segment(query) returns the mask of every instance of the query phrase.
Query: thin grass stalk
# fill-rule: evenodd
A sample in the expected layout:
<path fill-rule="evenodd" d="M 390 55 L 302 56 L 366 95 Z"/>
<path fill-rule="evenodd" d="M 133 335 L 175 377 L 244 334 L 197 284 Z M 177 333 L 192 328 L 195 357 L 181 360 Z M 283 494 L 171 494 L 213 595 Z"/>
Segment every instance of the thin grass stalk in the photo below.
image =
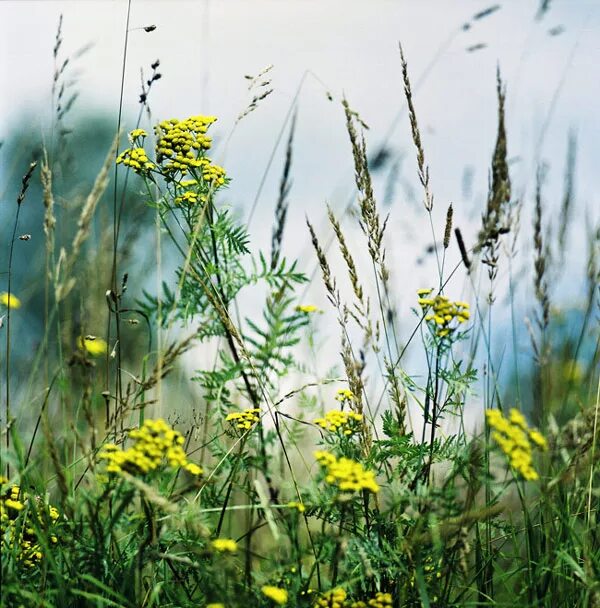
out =
<path fill-rule="evenodd" d="M 20 191 L 16 199 L 17 207 L 9 249 L 7 288 L 6 338 L 5 401 L 6 431 L 6 446 L 7 452 L 10 448 L 11 425 L 12 426 L 10 402 L 10 375 L 11 371 L 10 362 L 11 348 L 10 333 L 11 325 L 12 289 L 12 265 L 14 248 L 22 203 L 24 202 L 31 178 L 37 165 L 36 161 L 31 162 L 27 171 L 23 177 Z M 7 473 L 6 477 L 10 477 L 10 466 L 7 460 L 6 469 Z"/>

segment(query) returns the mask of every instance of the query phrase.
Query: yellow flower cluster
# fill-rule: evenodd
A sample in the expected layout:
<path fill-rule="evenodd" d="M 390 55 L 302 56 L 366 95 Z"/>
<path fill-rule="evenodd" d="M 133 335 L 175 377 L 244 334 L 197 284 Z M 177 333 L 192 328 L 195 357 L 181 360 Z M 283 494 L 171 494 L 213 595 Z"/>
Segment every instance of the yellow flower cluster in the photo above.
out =
<path fill-rule="evenodd" d="M 366 602 L 362 601 L 353 602 L 351 605 L 351 608 L 392 608 L 393 600 L 391 594 L 387 593 L 378 592 L 374 597 L 370 599 Z"/>
<path fill-rule="evenodd" d="M 19 486 L 15 485 L 4 488 L 8 481 L 5 477 L 0 476 L 0 536 L 5 544 L 7 551 L 12 551 L 17 546 L 17 556 L 20 562 L 27 567 L 33 566 L 41 561 L 43 557 L 42 547 L 39 545 L 32 520 L 34 517 L 42 526 L 53 527 L 59 519 L 59 511 L 51 505 L 47 507 L 42 506 L 41 501 L 36 500 L 21 490 Z M 57 543 L 59 538 L 52 532 L 49 537 L 51 543 Z M 22 512 L 23 516 L 19 518 Z"/>
<path fill-rule="evenodd" d="M 352 391 L 348 389 L 338 389 L 335 399 L 340 402 L 344 403 L 353 399 L 354 399 L 354 395 Z"/>
<path fill-rule="evenodd" d="M 165 464 L 173 468 L 181 468 L 196 476 L 203 474 L 202 468 L 196 464 L 189 462 L 183 448 L 184 438 L 180 433 L 174 430 L 162 419 L 146 420 L 141 428 L 130 431 L 127 437 L 134 442 L 130 448 L 124 449 L 114 444 L 106 444 L 99 453 L 98 458 L 107 462 L 106 471 L 110 473 L 120 473 L 124 471 L 134 474 L 146 474 L 154 471 Z"/>
<path fill-rule="evenodd" d="M 346 601 L 347 597 L 347 594 L 345 590 L 341 588 L 335 588 L 320 595 L 315 604 L 314 603 L 314 608 L 345 608 L 347 605 Z"/>
<path fill-rule="evenodd" d="M 264 596 L 270 599 L 279 605 L 283 605 L 287 603 L 288 599 L 288 594 L 287 590 L 277 587 L 269 585 L 266 585 L 261 588 L 261 590 Z"/>
<path fill-rule="evenodd" d="M 131 167 L 137 174 L 146 174 L 153 169 L 155 169 L 155 164 L 150 161 L 144 148 L 140 147 L 136 147 L 132 148 L 129 148 L 123 151 L 117 158 L 116 163 Z"/>
<path fill-rule="evenodd" d="M 341 588 L 336 588 L 322 594 L 313 606 L 316 608 L 392 608 L 393 602 L 391 594 L 387 593 L 377 592 L 374 597 L 366 601 L 352 601 L 348 600 L 346 591 Z"/>
<path fill-rule="evenodd" d="M 459 301 L 451 302 L 448 297 L 442 295 L 438 295 L 433 298 L 428 297 L 433 290 L 431 289 L 421 289 L 416 292 L 419 297 L 418 302 L 424 312 L 427 311 L 425 320 L 433 325 L 436 335 L 443 338 L 447 336 L 457 328 L 451 324 L 456 320 L 460 323 L 466 322 L 470 317 L 469 308 L 469 304 L 465 302 Z"/>
<path fill-rule="evenodd" d="M 202 164 L 202 176 L 205 182 L 209 183 L 212 187 L 217 188 L 225 184 L 225 177 L 226 173 L 224 168 L 220 166 L 211 164 L 210 163 L 209 159 L 205 158 L 207 162 Z"/>
<path fill-rule="evenodd" d="M 508 458 L 511 467 L 523 476 L 527 480 L 537 480 L 539 476 L 532 464 L 532 446 L 545 450 L 547 446 L 546 440 L 539 431 L 529 428 L 522 413 L 514 408 L 510 410 L 508 418 L 503 417 L 502 411 L 490 409 L 486 411 L 486 419 L 488 424 L 493 430 L 492 437 L 497 443 L 502 451 Z"/>
<path fill-rule="evenodd" d="M 325 430 L 334 433 L 341 431 L 345 436 L 350 436 L 356 433 L 360 430 L 360 424 L 363 418 L 362 415 L 354 412 L 347 412 L 335 410 L 326 413 L 324 417 L 316 419 L 312 422 Z"/>
<path fill-rule="evenodd" d="M 324 451 L 318 451 L 313 454 L 317 461 L 325 470 L 325 481 L 329 484 L 335 486 L 342 492 L 348 492 L 350 493 L 365 490 L 375 493 L 379 492 L 379 487 L 375 480 L 374 473 L 364 469 L 360 463 L 344 457 L 338 458 L 330 452 Z"/>
<path fill-rule="evenodd" d="M 129 134 L 129 138 L 132 144 L 135 143 L 136 140 L 141 138 L 141 139 L 145 138 L 148 134 L 147 133 L 144 129 L 139 128 L 132 130 Z"/>
<path fill-rule="evenodd" d="M 199 168 L 209 163 L 208 159 L 197 155 L 211 148 L 212 140 L 206 133 L 211 124 L 217 120 L 215 116 L 193 116 L 181 121 L 175 118 L 161 122 L 154 128 L 157 138 L 156 150 L 157 162 L 161 165 L 165 160 L 164 168 L 169 172 L 175 173 L 179 170 L 184 176 L 190 168 Z"/>
<path fill-rule="evenodd" d="M 239 429 L 248 430 L 252 427 L 252 425 L 260 421 L 259 412 L 260 414 L 260 409 L 256 408 L 250 408 L 245 410 L 242 412 L 234 412 L 227 415 L 226 420 L 231 423 Z"/>
<path fill-rule="evenodd" d="M 238 547 L 236 540 L 220 538 L 214 540 L 211 544 L 213 549 L 218 552 L 225 553 L 237 553 Z"/>
<path fill-rule="evenodd" d="M 199 202 L 206 202 L 207 198 L 206 196 L 193 191 L 188 190 L 183 193 L 175 198 L 175 203 L 182 205 L 186 204 L 193 205 L 197 204 Z"/>

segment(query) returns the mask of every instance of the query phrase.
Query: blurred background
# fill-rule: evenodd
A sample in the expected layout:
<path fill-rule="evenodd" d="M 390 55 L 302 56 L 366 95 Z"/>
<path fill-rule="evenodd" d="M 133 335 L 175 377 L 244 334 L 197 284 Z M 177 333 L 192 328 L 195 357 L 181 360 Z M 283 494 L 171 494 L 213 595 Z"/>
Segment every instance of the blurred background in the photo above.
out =
<path fill-rule="evenodd" d="M 21 178 L 32 158 L 40 158 L 44 144 L 53 158 L 58 243 L 72 235 L 82 200 L 90 190 L 116 132 L 124 77 L 121 124 L 127 132 L 137 125 L 143 82 L 150 78 L 155 60 L 161 77 L 153 83 L 147 98 L 151 114 L 142 113 L 140 126 L 148 130 L 159 120 L 202 113 L 216 115 L 213 159 L 225 167 L 233 182 L 221 198 L 244 220 L 249 220 L 253 249 L 268 248 L 292 113 L 297 112 L 284 255 L 300 259 L 300 268 L 312 277 L 317 265 L 304 220 L 308 216 L 325 243 L 330 237 L 324 206 L 331 205 L 358 251 L 363 246 L 356 220 L 347 213 L 354 201 L 353 162 L 341 102 L 344 96 L 369 128 L 365 131 L 381 214 L 390 213 L 386 244 L 400 326 L 407 336 L 414 324 L 415 289 L 432 285 L 436 272 L 429 226 L 424 210 L 404 97 L 398 44 L 404 48 L 435 201 L 433 215 L 437 233 L 441 238 L 448 203 L 453 202 L 455 225 L 460 226 L 468 244 L 474 242 L 484 212 L 497 126 L 496 72 L 499 68 L 507 91 L 506 126 L 514 196 L 523 201 L 518 266 L 512 270 L 525 287 L 516 290 L 517 316 L 523 320 L 531 308 L 532 218 L 536 171 L 544 165 L 544 229 L 550 242 L 560 233 L 559 213 L 568 189 L 572 200 L 567 251 L 551 278 L 551 302 L 568 316 L 584 303 L 589 235 L 600 222 L 599 184 L 600 132 L 597 105 L 600 94 L 600 4 L 595 0 L 529 0 L 493 3 L 470 0 L 419 2 L 404 0 L 228 0 L 18 1 L 0 2 L 0 84 L 4 93 L 0 101 L 0 291 L 6 291 L 9 244 Z M 17 234 L 31 234 L 31 240 L 15 242 L 12 288 L 24 304 L 13 320 L 16 377 L 28 378 L 43 336 L 44 262 L 43 208 L 39 180 L 34 181 L 23 207 Z M 83 331 L 101 334 L 106 321 L 104 298 L 111 273 L 98 262 L 111 249 L 112 199 L 107 193 L 98 208 L 93 233 L 82 257 L 86 282 L 78 285 L 79 300 L 92 303 L 73 307 L 64 335 L 67 342 Z M 134 177 L 129 183 L 121 241 L 120 271 L 128 273 L 131 298 L 140 297 L 143 288 L 155 293 L 153 215 L 138 194 L 139 184 Z M 321 351 L 328 363 L 335 364 L 338 346 L 334 316 L 323 315 L 318 322 L 331 343 Z M 506 298 L 499 297 L 496 316 L 500 357 L 510 311 Z M 325 293 L 317 276 L 302 299 L 326 309 Z M 461 271 L 446 289 L 452 298 L 468 298 L 467 284 Z M 460 262 L 454 245 L 448 252 L 448 269 Z M 201 352 L 188 358 L 188 369 L 197 368 Z M 162 278 L 169 280 L 169 260 L 166 256 Z M 507 284 L 506 266 L 499 273 L 500 284 Z M 523 325 L 519 327 L 519 340 L 529 341 Z M 131 338 L 142 349 L 144 338 Z"/>

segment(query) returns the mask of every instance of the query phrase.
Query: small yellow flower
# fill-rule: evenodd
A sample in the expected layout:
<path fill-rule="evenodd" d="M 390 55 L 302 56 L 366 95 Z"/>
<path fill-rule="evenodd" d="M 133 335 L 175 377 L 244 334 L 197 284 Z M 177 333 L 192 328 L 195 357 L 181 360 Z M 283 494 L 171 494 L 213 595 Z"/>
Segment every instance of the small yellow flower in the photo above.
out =
<path fill-rule="evenodd" d="M 300 513 L 304 513 L 306 510 L 306 508 L 304 504 L 300 502 L 295 501 L 292 501 L 288 502 L 287 507 L 295 509 Z"/>
<path fill-rule="evenodd" d="M 266 585 L 261 588 L 262 593 L 268 598 L 272 600 L 279 605 L 283 605 L 287 603 L 288 599 L 288 591 L 274 586 Z"/>
<path fill-rule="evenodd" d="M 347 389 L 338 389 L 335 399 L 343 403 L 350 400 L 354 399 L 354 394 L 351 390 Z"/>
<path fill-rule="evenodd" d="M 236 553 L 238 549 L 238 544 L 232 539 L 228 539 L 220 538 L 215 540 L 211 543 L 213 550 L 224 553 Z"/>
<path fill-rule="evenodd" d="M 12 309 L 18 309 L 21 305 L 20 299 L 13 294 L 10 294 L 6 292 L 2 292 L 0 295 L 0 304 Z"/>
<path fill-rule="evenodd" d="M 225 604 L 221 603 L 210 603 L 206 605 L 206 608 L 225 608 Z"/>
<path fill-rule="evenodd" d="M 241 412 L 232 412 L 226 416 L 226 421 L 231 423 L 236 428 L 243 432 L 251 429 L 253 425 L 260 421 L 260 409 L 256 408 L 248 408 Z"/>
<path fill-rule="evenodd" d="M 347 436 L 351 436 L 359 431 L 362 420 L 362 415 L 354 412 L 347 412 L 335 410 L 326 413 L 324 417 L 313 420 L 313 423 L 325 430 L 336 434 L 338 431 Z"/>
<path fill-rule="evenodd" d="M 188 471 L 191 475 L 195 476 L 199 476 L 203 474 L 203 468 L 198 465 L 194 463 L 186 463 L 183 468 Z"/>
<path fill-rule="evenodd" d="M 129 133 L 129 137 L 131 141 L 132 141 L 138 138 L 143 138 L 147 136 L 148 135 L 146 131 L 143 129 L 139 128 L 133 130 Z"/>
<path fill-rule="evenodd" d="M 108 347 L 107 343 L 101 338 L 91 335 L 81 336 L 78 338 L 77 345 L 80 350 L 84 350 L 89 354 L 93 356 L 99 356 L 107 353 Z"/>
<path fill-rule="evenodd" d="M 299 305 L 294 309 L 298 312 L 309 314 L 313 313 L 322 312 L 320 309 L 313 305 Z"/>

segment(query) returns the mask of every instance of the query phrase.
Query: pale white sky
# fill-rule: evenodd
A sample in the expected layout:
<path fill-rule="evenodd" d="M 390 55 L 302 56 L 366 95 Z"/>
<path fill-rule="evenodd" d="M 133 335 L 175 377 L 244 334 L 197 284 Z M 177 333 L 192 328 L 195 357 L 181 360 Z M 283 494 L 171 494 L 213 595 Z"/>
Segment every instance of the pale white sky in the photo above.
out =
<path fill-rule="evenodd" d="M 436 200 L 435 219 L 441 232 L 448 201 L 454 201 L 456 218 L 468 235 L 475 232 L 483 206 L 496 127 L 495 69 L 499 64 L 508 90 L 507 128 L 515 191 L 531 197 L 536 164 L 540 158 L 551 165 L 546 193 L 548 201 L 560 201 L 568 129 L 576 128 L 579 138 L 577 177 L 580 222 L 584 217 L 583 207 L 598 222 L 600 137 L 597 107 L 600 96 L 600 3 L 595 0 L 555 0 L 543 20 L 535 20 L 538 0 L 499 2 L 501 9 L 484 19 L 471 21 L 474 14 L 496 3 L 476 1 L 354 0 L 133 0 L 130 28 L 157 24 L 152 34 L 136 28 L 130 32 L 126 72 L 126 127 L 134 126 L 141 70 L 160 57 L 162 77 L 149 99 L 156 119 L 200 113 L 217 114 L 216 140 L 223 142 L 250 98 L 245 77 L 272 63 L 273 94 L 239 124 L 227 148 L 216 146 L 215 158 L 223 163 L 234 180 L 227 197 L 237 207 L 249 210 L 279 133 L 303 75 L 310 70 L 300 93 L 287 251 L 301 255 L 311 252 L 303 218 L 307 212 L 317 226 L 324 226 L 324 203 L 342 210 L 352 187 L 351 157 L 340 104 L 327 99 L 326 90 L 338 100 L 344 93 L 371 128 L 366 137 L 371 151 L 386 139 L 395 152 L 405 152 L 389 227 L 389 257 L 401 268 L 413 262 L 427 242 L 427 225 L 420 205 L 409 202 L 404 183 L 421 199 L 407 117 L 398 113 L 404 106 L 398 46 L 402 41 L 415 91 L 415 102 Z M 103 112 L 117 118 L 127 0 L 85 1 L 0 1 L 0 138 L 24 115 L 40 128 L 49 122 L 52 47 L 59 15 L 63 13 L 63 57 L 92 42 L 94 47 L 75 63 L 79 73 L 77 112 Z M 254 218 L 253 232 L 258 243 L 269 239 L 272 213 L 283 159 L 283 143 L 277 152 Z M 432 274 L 430 265 L 410 269 L 416 284 Z M 472 196 L 464 198 L 463 177 L 466 166 L 472 171 Z M 488 46 L 470 54 L 466 49 L 481 42 Z M 552 37 L 549 30 L 560 25 L 565 31 Z M 380 199 L 385 189 L 382 179 L 377 185 Z M 544 139 L 539 137 L 547 122 Z"/>

